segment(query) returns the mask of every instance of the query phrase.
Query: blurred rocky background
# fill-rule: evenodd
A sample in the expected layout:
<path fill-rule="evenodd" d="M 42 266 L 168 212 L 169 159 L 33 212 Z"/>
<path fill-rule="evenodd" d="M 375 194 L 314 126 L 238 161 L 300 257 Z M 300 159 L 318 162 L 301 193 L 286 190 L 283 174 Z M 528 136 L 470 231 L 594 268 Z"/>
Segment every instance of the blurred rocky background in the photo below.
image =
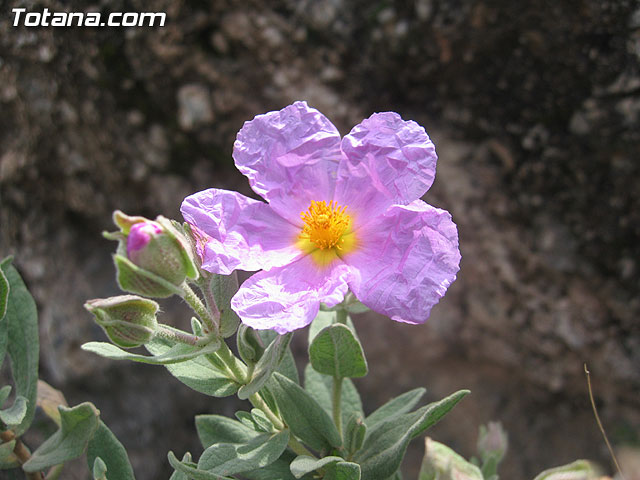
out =
<path fill-rule="evenodd" d="M 473 454 L 478 424 L 500 419 L 510 435 L 510 452 L 501 472 L 506 479 L 528 479 L 543 469 L 579 458 L 595 459 L 611 472 L 610 462 L 589 406 L 583 363 L 588 362 L 604 424 L 616 446 L 638 444 L 640 429 L 640 161 L 640 5 L 637 0 L 421 0 L 401 2 L 366 0 L 218 0 L 211 2 L 116 0 L 77 2 L 43 0 L 0 2 L 0 255 L 12 254 L 38 302 L 42 337 L 42 377 L 65 392 L 71 404 L 91 399 L 127 447 L 140 480 L 169 478 L 166 451 L 199 453 L 192 415 L 205 412 L 233 413 L 236 405 L 190 392 L 159 367 L 121 364 L 89 355 L 78 348 L 85 341 L 105 338 L 81 306 L 86 299 L 117 294 L 110 254 L 116 246 L 100 237 L 101 230 L 111 229 L 111 212 L 117 208 L 131 214 L 178 216 L 182 197 L 211 185 L 250 193 L 246 180 L 235 170 L 230 156 L 235 135 L 245 120 L 300 99 L 324 112 L 344 133 L 374 111 L 393 110 L 424 125 L 434 140 L 439 154 L 438 175 L 426 201 L 451 211 L 459 227 L 463 261 L 458 279 L 425 326 L 400 325 L 370 313 L 355 319 L 375 374 L 358 382 L 368 411 L 408 388 L 425 385 L 431 400 L 467 386 L 474 393 L 430 434 L 466 455 Z M 13 28 L 13 7 L 37 11 L 166 12 L 165 27 L 117 28 Z M 407 478 L 414 479 L 422 447 L 417 441 L 406 467 Z M 164 303 L 167 316 L 179 318 L 180 305 Z M 293 345 L 302 358 L 306 349 L 302 333 Z M 65 478 L 84 478 L 81 473 L 69 472 Z"/>

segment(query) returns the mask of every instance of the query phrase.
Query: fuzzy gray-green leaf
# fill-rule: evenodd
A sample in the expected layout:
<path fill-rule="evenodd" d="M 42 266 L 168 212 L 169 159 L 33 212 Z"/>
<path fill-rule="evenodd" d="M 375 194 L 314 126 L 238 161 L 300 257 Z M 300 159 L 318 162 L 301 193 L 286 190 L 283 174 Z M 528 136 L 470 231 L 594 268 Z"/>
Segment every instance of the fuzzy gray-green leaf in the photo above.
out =
<path fill-rule="evenodd" d="M 368 431 L 362 448 L 353 459 L 362 466 L 362 480 L 374 480 L 389 477 L 398 469 L 410 440 L 421 433 L 434 424 L 448 412 L 469 392 L 462 389 L 444 399 L 421 408 L 414 412 L 393 417 L 379 423 Z"/>
<path fill-rule="evenodd" d="M 9 281 L 1 268 L 0 269 L 0 322 L 3 320 L 6 313 L 8 302 L 10 287 Z"/>
<path fill-rule="evenodd" d="M 120 480 L 135 480 L 134 474 L 125 448 L 105 424 L 100 419 L 95 433 L 88 444 L 87 455 L 87 461 L 89 466 L 95 465 L 96 460 L 101 459 L 106 466 L 109 479 Z"/>
<path fill-rule="evenodd" d="M 246 471 L 262 468 L 276 461 L 286 448 L 289 438 L 289 430 L 284 430 L 275 434 L 262 434 L 245 443 L 216 443 L 205 450 L 198 463 L 198 469 L 221 475 L 231 475 Z"/>
<path fill-rule="evenodd" d="M 332 420 L 322 407 L 304 390 L 291 380 L 276 372 L 272 377 L 270 384 L 270 389 L 277 403 L 282 416 L 295 435 L 312 448 L 318 450 L 331 447 L 340 447 L 342 443 L 340 436 Z"/>
<path fill-rule="evenodd" d="M 323 408 L 331 417 L 332 413 L 332 401 L 331 396 L 333 380 L 330 376 L 319 373 L 308 363 L 305 372 L 305 389 Z M 363 406 L 358 392 L 353 382 L 349 379 L 342 380 L 342 387 L 341 408 L 343 424 L 346 424 L 351 416 L 355 415 L 361 418 L 364 418 Z"/>
<path fill-rule="evenodd" d="M 238 315 L 231 309 L 230 300 L 234 296 L 238 289 L 238 281 L 236 271 L 229 275 L 213 275 L 210 280 L 210 287 L 220 313 L 220 333 L 223 338 L 227 338 L 235 333 L 240 322 Z"/>
<path fill-rule="evenodd" d="M 22 422 L 13 429 L 17 436 L 22 435 L 28 428 L 32 422 L 36 406 L 39 354 L 39 337 L 36 304 L 16 269 L 7 262 L 3 262 L 2 269 L 10 285 L 10 289 L 5 317 L 0 323 L 1 329 L 7 329 L 5 338 L 7 342 L 6 347 L 11 362 L 12 374 L 15 384 L 15 395 L 24 397 L 27 402 L 27 410 Z"/>
<path fill-rule="evenodd" d="M 83 453 L 89 441 L 97 430 L 99 412 L 91 403 L 86 402 L 71 408 L 60 406 L 61 426 L 59 430 L 45 441 L 32 455 L 30 459 L 22 466 L 26 472 L 37 472 L 54 465 L 60 464 L 77 457 Z"/>
<path fill-rule="evenodd" d="M 309 357 L 314 369 L 321 373 L 339 378 L 352 378 L 366 376 L 368 369 L 367 364 L 362 347 L 350 328 L 342 324 L 334 324 L 327 327 L 317 334 L 309 347 Z"/>
<path fill-rule="evenodd" d="M 198 469 L 196 465 L 192 462 L 178 460 L 172 452 L 168 452 L 168 458 L 169 462 L 176 471 L 177 472 L 190 480 L 236 480 L 231 477 L 223 476 Z M 172 478 L 176 475 L 174 474 Z"/>
<path fill-rule="evenodd" d="M 194 390 L 204 394 L 216 397 L 224 397 L 232 395 L 237 392 L 239 385 L 230 379 L 207 360 L 206 355 L 199 355 L 191 359 L 178 363 L 164 365 L 171 374 L 183 383 Z M 171 345 L 162 343 L 163 339 L 156 338 L 145 346 L 152 354 L 158 356 L 166 353 L 171 347 Z"/>
<path fill-rule="evenodd" d="M 426 391 L 425 389 L 421 387 L 404 393 L 390 400 L 367 417 L 366 422 L 368 428 L 372 428 L 375 425 L 380 422 L 408 412 L 412 410 L 422 397 Z"/>
<path fill-rule="evenodd" d="M 240 388 L 237 395 L 241 399 L 247 399 L 252 395 L 257 392 L 263 387 L 270 377 L 278 368 L 288 350 L 293 333 L 278 336 L 271 342 L 256 365 L 250 382 Z"/>
<path fill-rule="evenodd" d="M 17 396 L 12 406 L 0 411 L 0 419 L 6 426 L 13 427 L 21 424 L 27 412 L 27 399 L 22 396 Z"/>

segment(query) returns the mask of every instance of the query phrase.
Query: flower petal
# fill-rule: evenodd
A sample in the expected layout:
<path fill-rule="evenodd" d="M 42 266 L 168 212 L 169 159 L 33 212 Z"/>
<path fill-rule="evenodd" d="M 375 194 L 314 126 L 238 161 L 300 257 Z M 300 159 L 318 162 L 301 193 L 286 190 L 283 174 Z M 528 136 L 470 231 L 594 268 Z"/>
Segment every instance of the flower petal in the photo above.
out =
<path fill-rule="evenodd" d="M 227 275 L 237 269 L 252 271 L 285 265 L 293 261 L 302 254 L 295 245 L 299 229 L 275 213 L 268 204 L 248 198 L 236 192 L 217 189 L 208 189 L 189 196 L 182 202 L 181 211 L 185 220 L 207 235 L 206 242 L 200 252 L 203 260 L 202 268 L 210 272 Z"/>
<path fill-rule="evenodd" d="M 342 302 L 348 289 L 348 285 L 351 275 L 351 269 L 338 259 L 330 265 L 323 267 L 318 266 L 310 256 L 305 256 L 292 264 L 267 271 L 258 272 L 245 281 L 231 301 L 231 306 L 245 324 L 256 329 L 272 329 L 281 334 L 302 328 L 311 323 L 318 313 L 320 301 L 330 307 Z"/>
<path fill-rule="evenodd" d="M 304 102 L 297 102 L 280 110 L 257 116 L 251 121 L 245 123 L 238 135 L 234 145 L 233 157 L 237 167 L 248 179 L 253 190 L 267 200 L 276 212 L 296 225 L 302 225 L 300 213 L 307 210 L 312 200 L 329 202 L 333 197 L 337 167 L 341 158 L 339 133 L 334 125 L 316 109 L 311 108 Z"/>
<path fill-rule="evenodd" d="M 343 259 L 355 270 L 350 287 L 358 299 L 368 307 L 397 321 L 409 323 L 423 323 L 428 317 L 431 309 L 445 293 L 450 284 L 455 280 L 461 256 L 459 251 L 457 228 L 448 212 L 438 209 L 419 200 L 405 206 L 394 205 L 382 216 L 363 227 L 359 233 L 361 247 Z"/>
<path fill-rule="evenodd" d="M 420 198 L 430 187 L 435 177 L 437 157 L 434 146 L 424 129 L 414 121 L 405 121 L 395 112 L 375 113 L 355 127 L 344 137 L 341 147 L 345 156 L 338 169 L 338 176 L 334 200 L 340 205 L 346 205 L 350 211 L 356 215 L 358 225 L 363 224 L 392 205 L 397 204 L 404 205 Z"/>

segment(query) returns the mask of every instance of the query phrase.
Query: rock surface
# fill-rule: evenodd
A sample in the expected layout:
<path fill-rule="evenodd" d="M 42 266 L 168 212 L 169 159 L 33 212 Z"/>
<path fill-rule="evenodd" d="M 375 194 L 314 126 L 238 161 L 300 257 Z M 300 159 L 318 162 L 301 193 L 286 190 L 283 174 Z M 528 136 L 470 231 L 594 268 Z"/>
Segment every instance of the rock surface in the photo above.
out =
<path fill-rule="evenodd" d="M 179 218 L 178 208 L 183 196 L 212 185 L 251 194 L 244 178 L 234 170 L 230 155 L 236 131 L 252 117 L 302 98 L 326 114 L 344 133 L 373 111 L 394 110 L 424 125 L 434 139 L 440 158 L 436 183 L 424 199 L 451 212 L 459 227 L 463 258 L 460 276 L 426 326 L 408 327 L 368 314 L 355 319 L 375 374 L 359 382 L 368 410 L 407 388 L 425 385 L 434 399 L 463 387 L 474 392 L 460 407 L 455 420 L 444 421 L 431 435 L 470 456 L 479 423 L 501 419 L 510 435 L 511 449 L 503 471 L 504 478 L 530 478 L 545 468 L 583 456 L 608 464 L 608 457 L 588 405 L 582 362 L 588 362 L 603 420 L 615 443 L 637 441 L 640 430 L 640 295 L 640 168 L 636 158 L 640 145 L 640 6 L 636 0 L 544 2 L 421 0 L 397 3 L 332 0 L 217 2 L 194 4 L 156 0 L 150 2 L 106 0 L 83 3 L 85 11 L 160 11 L 168 14 L 165 27 L 115 28 L 13 28 L 9 13 L 17 5 L 36 11 L 30 2 L 4 2 L 0 35 L 0 254 L 12 254 L 39 303 L 42 338 L 42 375 L 75 403 L 92 399 L 128 447 L 140 480 L 169 477 L 165 451 L 199 453 L 191 417 L 198 412 L 233 413 L 235 406 L 187 392 L 159 368 L 116 364 L 81 352 L 79 344 L 103 337 L 81 306 L 86 299 L 117 294 L 109 255 L 114 247 L 100 237 L 114 209 L 153 217 L 158 214 Z M 57 12 L 70 8 L 68 2 L 44 0 L 37 5 Z M 421 447 L 416 445 L 406 471 L 414 479 Z M 164 311 L 179 319 L 181 306 L 168 304 Z M 293 346 L 303 357 L 305 345 L 300 337 Z"/>

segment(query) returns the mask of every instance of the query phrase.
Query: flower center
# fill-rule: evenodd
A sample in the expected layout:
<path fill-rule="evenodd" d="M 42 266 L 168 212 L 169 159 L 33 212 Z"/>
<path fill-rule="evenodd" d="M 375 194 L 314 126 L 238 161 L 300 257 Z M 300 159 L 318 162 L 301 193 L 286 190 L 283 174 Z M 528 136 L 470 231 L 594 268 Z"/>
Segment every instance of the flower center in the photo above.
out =
<path fill-rule="evenodd" d="M 340 206 L 332 201 L 327 205 L 325 201 L 311 201 L 311 204 L 307 211 L 300 213 L 301 217 L 304 222 L 303 228 L 299 238 L 303 240 L 307 240 L 322 250 L 334 248 L 341 250 L 343 249 L 344 237 L 348 231 L 351 223 L 351 218 L 346 212 L 346 207 Z"/>

